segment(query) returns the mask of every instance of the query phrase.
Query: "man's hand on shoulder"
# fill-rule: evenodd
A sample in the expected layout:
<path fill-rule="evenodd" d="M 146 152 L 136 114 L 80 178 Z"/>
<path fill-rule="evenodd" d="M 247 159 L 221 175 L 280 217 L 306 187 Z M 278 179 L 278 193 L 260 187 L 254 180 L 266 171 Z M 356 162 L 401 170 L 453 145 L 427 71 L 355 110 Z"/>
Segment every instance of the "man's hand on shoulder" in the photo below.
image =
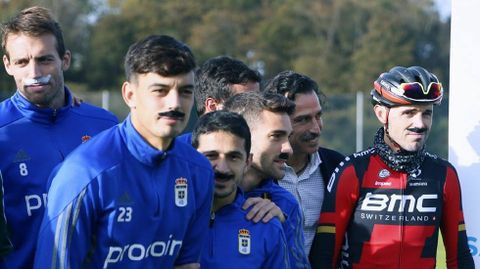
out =
<path fill-rule="evenodd" d="M 258 197 L 251 197 L 247 199 L 242 207 L 245 210 L 250 209 L 247 214 L 246 218 L 256 223 L 262 221 L 265 223 L 269 222 L 272 218 L 277 217 L 282 223 L 285 221 L 285 217 L 283 213 L 279 207 L 273 202 L 269 200 Z"/>

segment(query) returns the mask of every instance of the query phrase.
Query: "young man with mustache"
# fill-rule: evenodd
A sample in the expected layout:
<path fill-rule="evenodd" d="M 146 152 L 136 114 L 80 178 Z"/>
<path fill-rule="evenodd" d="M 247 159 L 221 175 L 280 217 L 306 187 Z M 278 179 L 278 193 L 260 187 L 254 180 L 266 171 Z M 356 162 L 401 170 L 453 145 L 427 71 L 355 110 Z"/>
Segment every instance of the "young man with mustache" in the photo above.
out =
<path fill-rule="evenodd" d="M 286 190 L 273 182 L 285 176 L 285 164 L 292 152 L 288 138 L 292 131 L 289 115 L 294 112 L 295 104 L 282 95 L 267 93 L 249 92 L 236 95 L 225 102 L 225 110 L 238 113 L 244 117 L 248 124 L 252 135 L 252 164 L 247 171 L 241 183 L 241 187 L 247 197 L 257 197 L 268 198 L 282 210 L 286 219 L 282 222 L 289 250 L 290 268 L 311 268 L 304 250 L 304 238 L 301 213 L 299 205 L 294 196 Z"/>
<path fill-rule="evenodd" d="M 188 121 L 193 102 L 193 89 L 195 61 L 191 50 L 184 44 L 169 36 L 152 35 L 130 46 L 125 58 L 126 81 L 122 87 L 122 95 L 131 112 L 124 122 L 106 131 L 79 148 L 68 157 L 55 174 L 49 192 L 49 201 L 39 235 L 35 268 L 164 268 L 189 269 L 198 268 L 201 250 L 206 239 L 213 192 L 213 170 L 208 160 L 189 145 L 175 141 L 175 137 L 182 131 Z"/>
<path fill-rule="evenodd" d="M 251 145 L 251 137 L 249 128 L 243 117 L 233 112 L 221 111 L 216 111 L 206 114 L 199 119 L 192 134 L 192 145 L 209 159 L 215 174 L 215 184 L 213 205 L 208 232 L 209 236 L 202 253 L 201 268 L 212 269 L 219 269 L 224 268 L 227 261 L 230 269 L 241 269 L 248 268 L 252 269 L 289 268 L 287 248 L 282 226 L 279 220 L 274 219 L 266 223 L 261 222 L 256 224 L 246 219 L 248 211 L 242 208 L 245 201 L 244 195 L 239 185 L 251 161 L 250 149 Z"/>
<path fill-rule="evenodd" d="M 377 118 L 383 126 L 376 133 L 373 147 L 361 152 L 355 153 L 339 165 L 329 182 L 318 229 L 318 251 L 317 256 L 321 268 L 375 268 L 435 268 L 438 235 L 440 228 L 444 239 L 447 258 L 447 268 L 452 269 L 457 268 L 466 269 L 475 268 L 468 246 L 462 209 L 460 184 L 455 168 L 447 161 L 427 152 L 425 146 L 433 119 L 433 106 L 441 103 L 443 96 L 442 85 L 434 74 L 419 66 L 405 67 L 397 66 L 379 76 L 375 82 L 371 95 L 374 112 Z"/>
<path fill-rule="evenodd" d="M 240 60 L 223 55 L 208 59 L 195 71 L 195 84 L 194 88 L 195 94 L 195 104 L 198 115 L 204 115 L 211 112 L 223 109 L 224 102 L 233 96 L 240 93 L 254 91 L 258 92 L 260 88 L 261 76 L 257 71 L 253 70 Z M 276 217 L 283 221 L 284 217 L 280 209 L 267 199 L 256 197 L 251 197 L 245 200 L 244 209 L 249 208 L 249 212 L 246 217 L 247 219 L 257 223 L 261 221 L 267 222 Z M 185 133 L 177 138 L 177 139 L 191 145 L 191 137 L 192 133 Z"/>
<path fill-rule="evenodd" d="M 23 10 L 4 24 L 1 29 L 2 35 L 3 63 L 7 72 L 15 81 L 17 89 L 14 95 L 0 104 L 0 170 L 3 174 L 4 202 L 9 236 L 13 247 L 12 251 L 0 261 L 0 268 L 32 268 L 33 264 L 36 240 L 47 199 L 47 182 L 52 169 L 63 160 L 75 148 L 100 132 L 116 124 L 117 120 L 114 115 L 102 109 L 85 103 L 74 105 L 71 91 L 65 86 L 63 72 L 68 69 L 71 61 L 71 53 L 65 46 L 61 29 L 48 10 L 40 7 L 32 7 Z"/>
<path fill-rule="evenodd" d="M 343 155 L 333 150 L 321 147 L 319 139 L 323 128 L 323 119 L 322 119 L 325 96 L 320 90 L 317 83 L 307 76 L 291 71 L 283 71 L 273 78 L 265 87 L 265 91 L 277 93 L 283 95 L 295 103 L 295 110 L 290 117 L 292 125 L 292 133 L 289 138 L 293 153 L 288 159 L 285 175 L 282 179 L 278 180 L 278 184 L 292 193 L 300 204 L 304 218 L 303 226 L 305 235 L 305 253 L 315 253 L 310 250 L 315 235 L 327 183 L 336 166 L 344 159 Z M 312 268 L 316 268 L 312 262 Z"/>

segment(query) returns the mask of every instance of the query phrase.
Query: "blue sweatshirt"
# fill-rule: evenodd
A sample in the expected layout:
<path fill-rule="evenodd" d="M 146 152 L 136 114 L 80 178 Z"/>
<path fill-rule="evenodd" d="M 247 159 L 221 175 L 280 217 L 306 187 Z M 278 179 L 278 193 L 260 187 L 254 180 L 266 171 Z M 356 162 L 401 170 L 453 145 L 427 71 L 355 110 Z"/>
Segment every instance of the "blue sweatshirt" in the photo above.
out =
<path fill-rule="evenodd" d="M 237 189 L 237 194 L 234 202 L 219 209 L 212 217 L 210 222 L 209 237 L 207 241 L 208 245 L 202 252 L 201 269 L 221 269 L 225 268 L 234 269 L 274 269 L 290 268 L 285 238 L 282 227 L 278 219 L 274 219 L 266 223 L 261 222 L 257 224 L 245 218 L 249 210 L 243 210 L 242 206 L 245 201 L 243 194 L 240 189 Z"/>
<path fill-rule="evenodd" d="M 200 253 L 207 236 L 209 216 L 213 194 L 213 172 L 209 161 L 189 145 L 173 142 L 168 151 L 160 151 L 150 146 L 134 128 L 129 117 L 123 123 L 104 132 L 78 148 L 69 156 L 53 176 L 52 184 L 49 190 L 49 201 L 39 234 L 37 249 L 43 250 L 37 252 L 34 268 L 72 268 L 172 268 L 177 265 L 199 262 Z"/>
<path fill-rule="evenodd" d="M 47 191 L 46 187 L 48 177 L 54 167 L 61 162 L 76 147 L 98 133 L 116 124 L 117 120 L 114 115 L 100 108 L 84 103 L 77 106 L 72 106 L 72 98 L 69 90 L 65 88 L 65 92 L 67 103 L 64 107 L 57 109 L 41 109 L 31 103 L 17 92 L 10 98 L 0 103 L 0 169 L 3 174 L 5 212 L 8 226 L 10 240 L 13 244 L 13 250 L 0 263 L 0 268 L 16 269 L 27 268 L 32 268 L 37 235 L 43 215 L 46 202 Z"/>
<path fill-rule="evenodd" d="M 294 196 L 288 191 L 274 183 L 270 178 L 262 182 L 259 186 L 251 191 L 245 193 L 245 197 L 260 197 L 269 199 L 275 203 L 282 211 L 286 215 L 286 219 L 282 224 L 285 234 L 290 255 L 289 257 L 291 268 L 310 268 L 307 255 L 304 248 L 303 219 L 299 205 Z"/>

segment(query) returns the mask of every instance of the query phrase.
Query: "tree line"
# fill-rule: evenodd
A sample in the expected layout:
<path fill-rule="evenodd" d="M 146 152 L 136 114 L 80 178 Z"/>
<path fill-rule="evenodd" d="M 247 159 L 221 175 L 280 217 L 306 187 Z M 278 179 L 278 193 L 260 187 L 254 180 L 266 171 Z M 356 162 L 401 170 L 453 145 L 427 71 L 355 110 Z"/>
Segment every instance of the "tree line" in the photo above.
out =
<path fill-rule="evenodd" d="M 132 43 L 149 34 L 169 34 L 191 46 L 199 64 L 216 55 L 229 55 L 245 62 L 262 73 L 266 80 L 283 70 L 291 69 L 309 76 L 316 80 L 327 96 L 344 95 L 349 96 L 358 91 L 364 92 L 367 98 L 373 81 L 382 72 L 396 65 L 420 65 L 437 74 L 444 85 L 448 87 L 450 25 L 449 18 L 441 18 L 432 0 L 374 0 L 370 1 L 350 0 L 122 0 L 0 0 L 0 20 L 4 21 L 23 8 L 35 4 L 50 8 L 63 27 L 67 47 L 73 52 L 73 61 L 70 69 L 65 75 L 66 80 L 77 83 L 92 91 L 108 89 L 118 91 L 124 79 L 123 68 L 123 58 L 128 48 Z M 328 103 L 328 108 L 331 112 L 343 107 L 343 111 L 330 116 L 337 121 L 326 126 L 335 130 L 326 132 L 324 139 L 336 146 L 343 148 L 339 135 L 339 129 L 352 134 L 353 127 L 349 121 L 354 103 L 344 104 L 340 99 Z M 443 120 L 434 122 L 440 127 L 432 133 L 434 147 L 446 155 L 446 127 L 446 104 L 438 113 Z M 0 88 L 3 96 L 8 96 L 15 88 L 13 81 L 4 71 L 0 73 Z M 374 119 L 366 123 L 366 146 L 370 143 L 372 130 L 378 127 Z M 342 151 L 349 153 L 355 149 L 350 146 Z"/>

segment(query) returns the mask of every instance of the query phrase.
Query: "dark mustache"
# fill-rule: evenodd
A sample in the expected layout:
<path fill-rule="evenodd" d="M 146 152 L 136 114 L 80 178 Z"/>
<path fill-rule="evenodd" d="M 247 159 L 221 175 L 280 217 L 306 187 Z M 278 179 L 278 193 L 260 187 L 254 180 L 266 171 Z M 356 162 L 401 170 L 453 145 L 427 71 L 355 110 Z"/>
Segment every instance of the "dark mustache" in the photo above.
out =
<path fill-rule="evenodd" d="M 185 117 L 185 113 L 179 111 L 173 110 L 171 111 L 170 111 L 158 113 L 159 116 L 164 117 L 178 118 L 180 119 Z"/>
<path fill-rule="evenodd" d="M 215 174 L 215 178 L 217 179 L 228 180 L 233 179 L 234 175 L 232 174 L 223 173 L 218 171 L 215 171 L 214 174 Z"/>
<path fill-rule="evenodd" d="M 288 153 L 287 153 L 281 153 L 278 157 L 278 158 L 286 161 L 287 159 L 288 161 L 289 155 Z"/>
<path fill-rule="evenodd" d="M 413 127 L 415 128 L 408 128 L 409 131 L 421 134 L 422 133 L 426 132 L 428 129 L 429 128 L 419 128 Z"/>
<path fill-rule="evenodd" d="M 317 133 L 307 132 L 309 133 L 306 133 L 300 138 L 304 141 L 309 141 L 315 139 L 317 139 L 320 135 Z"/>

